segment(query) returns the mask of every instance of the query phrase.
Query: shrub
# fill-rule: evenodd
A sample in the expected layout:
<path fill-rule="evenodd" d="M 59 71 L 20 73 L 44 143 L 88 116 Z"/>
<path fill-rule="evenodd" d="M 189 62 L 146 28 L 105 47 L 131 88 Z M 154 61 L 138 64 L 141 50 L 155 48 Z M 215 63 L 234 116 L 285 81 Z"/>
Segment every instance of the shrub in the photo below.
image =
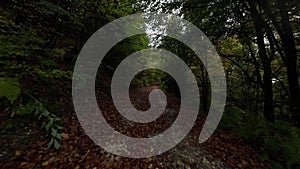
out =
<path fill-rule="evenodd" d="M 230 106 L 225 109 L 224 115 L 221 121 L 220 125 L 222 129 L 231 130 L 235 134 L 243 138 L 246 142 L 262 149 L 263 150 L 262 159 L 269 161 L 270 165 L 270 169 L 295 169 L 300 168 L 300 129 L 284 121 L 277 121 L 274 123 L 270 123 L 266 121 L 262 118 L 256 117 L 249 113 L 244 112 L 238 108 L 233 106 Z"/>
<path fill-rule="evenodd" d="M 61 119 L 54 114 L 49 112 L 43 105 L 43 104 L 36 99 L 28 93 L 26 94 L 32 98 L 25 104 L 21 102 L 21 90 L 19 86 L 18 78 L 0 78 L 0 99 L 7 100 L 0 104 L 4 109 L 4 111 L 9 112 L 11 117 L 18 116 L 30 115 L 34 115 L 41 123 L 42 128 L 47 132 L 51 139 L 47 146 L 52 147 L 59 150 L 60 146 L 59 140 L 62 138 L 60 134 L 62 128 L 60 124 Z"/>

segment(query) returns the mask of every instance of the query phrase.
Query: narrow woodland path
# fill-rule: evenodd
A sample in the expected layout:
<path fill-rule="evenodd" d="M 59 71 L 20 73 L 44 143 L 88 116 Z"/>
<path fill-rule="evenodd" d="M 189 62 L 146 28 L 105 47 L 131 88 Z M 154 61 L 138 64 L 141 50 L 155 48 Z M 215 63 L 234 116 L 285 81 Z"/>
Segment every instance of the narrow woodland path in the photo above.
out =
<path fill-rule="evenodd" d="M 57 103 L 62 105 L 61 110 L 63 113 L 62 120 L 63 130 L 61 143 L 62 147 L 61 150 L 47 149 L 47 143 L 49 139 L 41 137 L 40 131 L 33 125 L 28 124 L 28 128 L 21 128 L 18 130 L 27 130 L 26 135 L 16 140 L 20 132 L 9 132 L 1 135 L 0 168 L 46 168 L 78 169 L 82 168 L 101 169 L 144 169 L 148 168 L 189 169 L 211 169 L 236 168 L 245 169 L 264 168 L 263 164 L 259 163 L 259 154 L 252 148 L 243 142 L 240 138 L 236 137 L 231 134 L 224 131 L 217 131 L 208 141 L 203 144 L 198 144 L 198 137 L 203 123 L 205 119 L 200 117 L 196 121 L 194 127 L 183 141 L 174 148 L 169 151 L 154 157 L 142 159 L 133 159 L 117 156 L 106 152 L 100 147 L 94 144 L 85 133 L 79 123 L 74 112 L 71 98 L 69 94 L 63 94 Z M 149 137 L 163 131 L 172 124 L 176 117 L 179 104 L 179 100 L 169 95 L 167 96 L 168 100 L 168 107 L 164 113 L 155 121 L 147 125 L 131 123 L 122 117 L 116 111 L 113 105 L 111 98 L 108 93 L 109 86 L 109 82 L 102 82 L 97 93 L 99 106 L 110 125 L 120 132 L 127 135 L 137 137 Z M 131 93 L 131 98 L 134 105 L 139 109 L 146 109 L 150 106 L 147 101 L 149 92 L 154 88 L 148 87 L 133 90 Z M 24 138 L 29 136 L 32 138 L 23 140 Z"/>

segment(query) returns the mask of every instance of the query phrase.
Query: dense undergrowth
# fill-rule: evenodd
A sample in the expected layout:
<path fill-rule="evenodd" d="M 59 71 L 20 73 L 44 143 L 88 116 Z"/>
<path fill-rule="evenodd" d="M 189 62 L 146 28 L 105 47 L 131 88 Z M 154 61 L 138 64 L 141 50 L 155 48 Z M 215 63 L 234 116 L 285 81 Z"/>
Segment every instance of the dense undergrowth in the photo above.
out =
<path fill-rule="evenodd" d="M 257 148 L 261 150 L 261 159 L 269 161 L 271 169 L 295 169 L 300 168 L 300 129 L 292 125 L 287 122 L 279 120 L 273 123 L 268 122 L 261 117 L 256 117 L 252 114 L 244 111 L 235 106 L 227 106 L 221 121 L 220 127 L 226 130 L 232 131 L 236 135 L 242 137 L 247 142 Z"/>

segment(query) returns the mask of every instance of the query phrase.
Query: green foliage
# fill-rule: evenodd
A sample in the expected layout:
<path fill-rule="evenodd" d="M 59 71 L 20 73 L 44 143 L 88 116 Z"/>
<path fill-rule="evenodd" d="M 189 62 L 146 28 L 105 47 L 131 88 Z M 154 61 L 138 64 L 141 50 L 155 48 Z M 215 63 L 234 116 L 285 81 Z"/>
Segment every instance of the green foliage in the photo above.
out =
<path fill-rule="evenodd" d="M 131 84 L 131 88 L 135 88 L 148 86 L 153 84 L 155 83 L 159 83 L 159 78 L 158 80 L 159 74 L 153 69 L 148 69 L 150 70 L 145 70 L 137 74 L 133 80 L 132 80 Z"/>
<path fill-rule="evenodd" d="M 64 79 L 70 79 L 72 74 L 70 71 L 63 71 L 56 69 L 46 71 L 41 69 L 36 69 L 36 72 L 39 78 L 45 81 L 57 80 Z"/>
<path fill-rule="evenodd" d="M 94 1 L 90 0 L 84 1 L 64 1 L 66 2 L 43 0 L 30 1 L 18 0 L 0 2 L 0 101 L 0 110 L 10 114 L 11 116 L 11 122 L 15 120 L 14 116 L 27 117 L 35 116 L 41 123 L 42 128 L 48 133 L 51 138 L 48 145 L 58 149 L 60 148 L 59 140 L 61 139 L 60 132 L 61 132 L 60 119 L 54 114 L 48 111 L 43 104 L 29 94 L 32 91 L 41 91 L 33 89 L 38 85 L 43 84 L 51 85 L 59 83 L 63 80 L 69 80 L 72 74 L 69 68 L 72 64 L 82 46 L 89 36 L 106 23 L 118 17 L 127 15 L 133 12 L 131 5 L 132 1 Z M 134 50 L 138 50 L 144 48 L 148 43 L 147 36 L 143 35 L 138 38 L 133 37 L 128 39 L 133 44 L 132 48 L 127 48 L 127 45 L 120 46 L 119 52 L 117 56 L 128 49 L 126 55 Z M 46 92 L 50 93 L 54 88 L 53 86 Z M 22 83 L 22 90 L 19 86 L 19 79 Z M 46 98 L 38 98 L 45 103 Z M 1 78 L 3 77 L 17 77 L 15 78 Z M 27 85 L 33 82 L 34 86 Z M 51 109 L 55 106 L 51 104 Z"/>
<path fill-rule="evenodd" d="M 145 70 L 137 74 L 133 80 L 132 79 L 131 86 L 129 87 L 134 88 L 143 87 L 153 85 L 159 85 L 159 88 L 171 94 L 177 94 L 174 88 L 172 88 L 176 82 L 175 81 L 175 80 L 171 78 L 168 74 L 162 71 L 154 69 L 147 69 L 149 70 Z"/>
<path fill-rule="evenodd" d="M 300 167 L 300 128 L 295 127 L 288 123 L 283 121 L 277 121 L 273 123 L 266 122 L 263 118 L 255 117 L 248 113 L 244 112 L 238 108 L 234 106 L 230 106 L 225 109 L 224 115 L 221 121 L 220 126 L 224 129 L 230 130 L 237 135 L 245 139 L 249 143 L 257 147 L 262 147 L 263 151 L 262 157 L 266 160 L 270 161 L 270 168 L 274 169 L 279 168 L 295 169 Z"/>
<path fill-rule="evenodd" d="M 31 101 L 24 105 L 19 105 L 19 107 L 14 108 L 14 112 L 13 113 L 20 116 L 28 115 L 32 115 L 36 117 L 40 124 L 41 121 L 41 127 L 47 132 L 51 139 L 48 144 L 48 147 L 52 147 L 52 146 L 56 149 L 60 149 L 60 145 L 59 140 L 61 139 L 61 135 L 60 135 L 62 127 L 61 126 L 61 122 L 60 118 L 55 115 L 56 114 L 51 113 L 40 103 L 36 101 L 35 102 Z"/>
<path fill-rule="evenodd" d="M 285 167 L 289 169 L 300 168 L 300 129 L 295 127 L 294 127 L 288 123 L 283 121 L 277 121 L 276 123 L 272 124 L 270 124 L 269 128 L 267 128 L 268 133 L 264 136 L 264 147 L 266 148 L 266 152 L 270 155 L 272 159 L 276 159 L 280 162 L 280 157 L 284 157 L 282 163 Z"/>
<path fill-rule="evenodd" d="M 228 37 L 225 39 L 219 40 L 218 48 L 220 53 L 221 54 L 226 55 L 243 56 L 244 51 L 245 52 L 242 45 L 237 38 L 238 37 Z"/>
<path fill-rule="evenodd" d="M 62 138 L 60 134 L 62 128 L 60 124 L 61 122 L 60 118 L 55 115 L 56 114 L 51 113 L 41 104 L 36 104 L 35 114 L 38 118 L 38 119 L 42 121 L 42 128 L 44 128 L 49 134 L 50 132 L 51 139 L 49 143 L 48 142 L 48 147 L 49 147 L 53 146 L 55 149 L 59 149 L 61 146 L 59 142 L 60 139 Z"/>
<path fill-rule="evenodd" d="M 21 91 L 19 85 L 18 79 L 16 78 L 0 78 L 0 98 L 3 97 L 7 98 L 9 101 L 11 105 L 17 100 L 19 96 Z"/>
<path fill-rule="evenodd" d="M 167 81 L 166 80 L 162 81 L 159 85 L 160 89 L 164 90 L 165 91 L 169 90 L 168 89 Z"/>
<path fill-rule="evenodd" d="M 10 104 L 6 106 L 8 106 L 5 111 L 9 111 L 11 113 L 11 117 L 14 117 L 16 115 L 21 116 L 30 115 L 34 115 L 38 120 L 42 122 L 42 128 L 48 133 L 50 133 L 51 140 L 48 144 L 49 147 L 53 146 L 54 148 L 59 149 L 60 147 L 59 140 L 61 139 L 60 132 L 62 128 L 60 125 L 60 118 L 55 115 L 56 114 L 51 113 L 38 101 L 30 95 L 28 94 L 34 101 L 30 100 L 29 102 L 24 105 L 21 102 L 20 96 L 21 94 L 21 90 L 19 86 L 19 82 L 17 78 L 0 78 L 0 98 L 3 98 L 8 100 Z M 14 124 L 12 123 L 7 123 L 10 124 Z M 13 126 L 9 126 L 7 127 L 11 127 Z"/>
<path fill-rule="evenodd" d="M 245 113 L 237 107 L 235 106 L 226 106 L 220 123 L 221 128 L 228 129 L 226 130 L 231 130 L 238 126 L 240 126 L 243 119 L 245 115 Z"/>

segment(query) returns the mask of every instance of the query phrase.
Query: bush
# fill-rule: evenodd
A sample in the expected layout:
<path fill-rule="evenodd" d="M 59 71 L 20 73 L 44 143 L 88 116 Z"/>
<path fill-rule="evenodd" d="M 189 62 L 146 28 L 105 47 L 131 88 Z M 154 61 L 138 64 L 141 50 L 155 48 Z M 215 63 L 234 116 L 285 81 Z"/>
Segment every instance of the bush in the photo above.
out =
<path fill-rule="evenodd" d="M 296 169 L 300 168 L 300 129 L 284 121 L 277 121 L 274 123 L 270 123 L 264 120 L 263 118 L 255 117 L 252 114 L 244 112 L 238 108 L 233 106 L 230 106 L 225 109 L 224 115 L 221 121 L 220 125 L 222 129 L 231 130 L 235 134 L 243 138 L 246 142 L 262 149 L 263 150 L 262 159 L 269 161 L 270 165 L 270 169 Z"/>
<path fill-rule="evenodd" d="M 226 106 L 220 123 L 220 127 L 227 130 L 232 130 L 236 127 L 240 126 L 243 120 L 245 115 L 244 112 L 237 107 L 236 106 L 232 106 L 228 105 L 230 106 Z"/>
<path fill-rule="evenodd" d="M 11 118 L 12 117 L 16 116 L 32 115 L 36 117 L 41 123 L 42 128 L 47 132 L 51 139 L 47 146 L 52 147 L 56 149 L 60 149 L 60 145 L 59 141 L 61 137 L 60 133 L 62 128 L 60 124 L 61 119 L 54 114 L 49 112 L 40 102 L 28 93 L 27 95 L 32 98 L 26 103 L 22 103 L 20 86 L 17 78 L 0 78 L 0 96 L 1 102 L 0 107 L 6 112 L 10 113 Z"/>

